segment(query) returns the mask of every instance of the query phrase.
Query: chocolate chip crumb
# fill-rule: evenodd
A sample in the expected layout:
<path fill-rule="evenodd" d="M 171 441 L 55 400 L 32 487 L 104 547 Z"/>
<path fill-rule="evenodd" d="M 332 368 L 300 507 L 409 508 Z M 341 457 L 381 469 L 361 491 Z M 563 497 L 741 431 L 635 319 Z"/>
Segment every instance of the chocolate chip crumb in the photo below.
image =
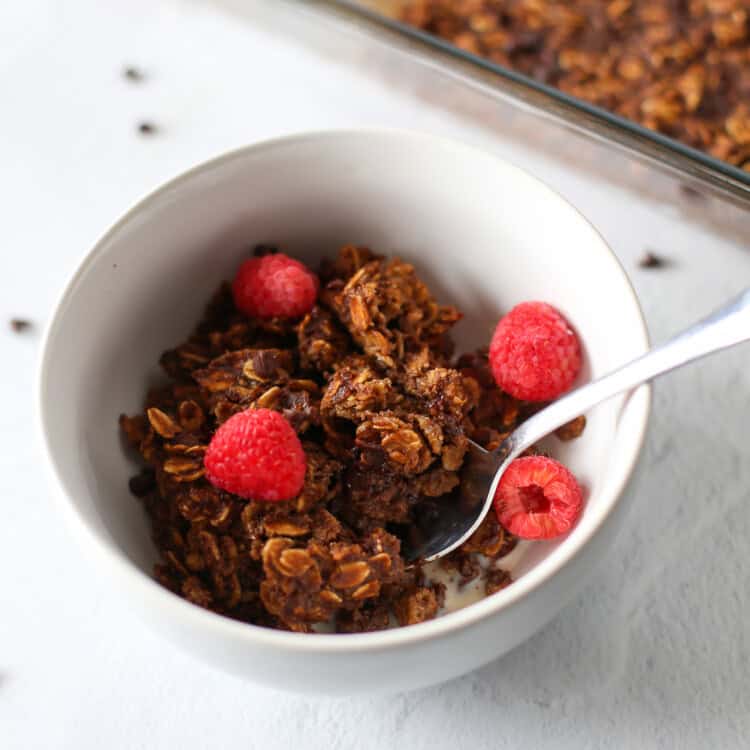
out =
<path fill-rule="evenodd" d="M 257 244 L 253 250 L 253 255 L 256 257 L 262 257 L 267 255 L 276 254 L 278 253 L 278 249 L 275 245 L 261 244 Z"/>
<path fill-rule="evenodd" d="M 142 71 L 132 66 L 127 66 L 123 71 L 123 77 L 127 80 L 131 82 L 140 82 L 144 80 L 144 75 Z"/>
<path fill-rule="evenodd" d="M 143 498 L 156 488 L 156 482 L 154 470 L 144 469 L 139 474 L 132 477 L 129 481 L 129 488 L 133 495 L 139 498 Z"/>
<path fill-rule="evenodd" d="M 486 595 L 490 596 L 499 591 L 505 588 L 513 582 L 512 578 L 508 572 L 499 568 L 495 568 L 487 572 L 485 580 L 485 591 Z"/>
<path fill-rule="evenodd" d="M 641 268 L 661 268 L 667 265 L 667 261 L 662 257 L 649 250 L 647 250 L 642 256 L 638 263 Z"/>
<path fill-rule="evenodd" d="M 284 352 L 278 350 L 264 349 L 254 351 L 251 358 L 253 371 L 261 378 L 269 379 L 275 375 L 278 369 L 282 366 L 284 358 Z"/>
<path fill-rule="evenodd" d="M 152 122 L 144 121 L 138 124 L 138 130 L 140 134 L 147 135 L 152 135 L 157 131 L 156 127 Z"/>
<path fill-rule="evenodd" d="M 583 433 L 586 425 L 586 417 L 582 415 L 563 425 L 555 431 L 555 435 L 564 442 L 567 442 L 577 438 Z"/>
<path fill-rule="evenodd" d="M 27 331 L 32 327 L 32 323 L 28 320 L 20 318 L 12 318 L 10 321 L 10 326 L 12 330 L 16 333 L 21 333 Z"/>

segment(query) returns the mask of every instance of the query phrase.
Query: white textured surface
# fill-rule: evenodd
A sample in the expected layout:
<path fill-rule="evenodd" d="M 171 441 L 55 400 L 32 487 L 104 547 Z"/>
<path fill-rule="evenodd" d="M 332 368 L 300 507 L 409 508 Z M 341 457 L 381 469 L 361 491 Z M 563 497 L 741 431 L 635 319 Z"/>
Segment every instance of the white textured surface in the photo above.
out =
<path fill-rule="evenodd" d="M 718 356 L 659 383 L 644 482 L 622 537 L 588 589 L 547 628 L 501 661 L 438 688 L 387 698 L 334 701 L 275 694 L 216 672 L 165 644 L 137 623 L 72 545 L 47 497 L 31 414 L 33 372 L 40 336 L 11 334 L 4 320 L 15 314 L 45 323 L 55 296 L 77 260 L 108 225 L 141 194 L 197 161 L 252 140 L 305 128 L 380 124 L 420 128 L 459 136 L 509 155 L 568 196 L 599 227 L 631 272 L 657 340 L 735 292 L 750 279 L 750 251 L 662 207 L 528 151 L 415 100 L 257 26 L 187 0 L 133 0 L 118 4 L 83 0 L 0 3 L 0 197 L 3 207 L 0 258 L 1 436 L 0 463 L 0 745 L 4 748 L 256 747 L 261 748 L 495 748 L 746 747 L 750 728 L 750 468 L 746 412 L 750 391 L 748 348 Z M 677 259 L 670 270 L 644 273 L 634 264 L 646 243 Z M 150 79 L 139 87 L 122 81 L 119 69 L 128 62 L 145 67 Z M 137 137 L 133 125 L 145 116 L 164 129 L 150 140 Z"/>

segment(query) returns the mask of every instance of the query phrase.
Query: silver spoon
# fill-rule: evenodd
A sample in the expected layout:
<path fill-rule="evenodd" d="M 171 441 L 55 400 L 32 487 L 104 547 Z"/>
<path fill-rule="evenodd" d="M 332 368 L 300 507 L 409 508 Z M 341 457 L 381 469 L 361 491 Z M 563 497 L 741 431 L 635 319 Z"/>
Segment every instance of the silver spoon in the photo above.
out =
<path fill-rule="evenodd" d="M 561 426 L 605 400 L 649 381 L 658 376 L 699 358 L 750 339 L 750 288 L 728 304 L 660 346 L 609 374 L 571 392 L 534 415 L 513 431 L 495 451 L 489 452 L 471 441 L 463 467 L 460 494 L 425 509 L 409 537 L 403 541 L 402 553 L 408 561 L 431 561 L 446 555 L 467 540 L 478 527 L 490 509 L 497 485 L 508 465 L 524 451 Z"/>

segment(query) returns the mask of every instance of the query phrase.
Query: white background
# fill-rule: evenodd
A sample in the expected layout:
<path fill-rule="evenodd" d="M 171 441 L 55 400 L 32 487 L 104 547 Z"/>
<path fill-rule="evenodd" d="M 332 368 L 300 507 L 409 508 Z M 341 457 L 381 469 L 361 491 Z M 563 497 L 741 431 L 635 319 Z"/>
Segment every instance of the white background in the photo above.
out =
<path fill-rule="evenodd" d="M 749 349 L 739 349 L 680 372 L 658 385 L 644 484 L 617 545 L 583 594 L 540 633 L 500 661 L 446 685 L 401 696 L 340 700 L 277 694 L 215 671 L 151 635 L 75 547 L 48 497 L 33 419 L 33 381 L 40 336 L 56 295 L 78 260 L 104 230 L 142 194 L 196 162 L 254 140 L 303 129 L 355 125 L 397 125 L 451 134 L 503 153 L 542 177 L 578 205 L 606 236 L 633 278 L 657 341 L 750 282 L 750 222 L 738 217 L 746 244 L 701 225 L 700 207 L 679 211 L 568 167 L 559 159 L 535 152 L 383 83 L 377 76 L 344 65 L 253 19 L 253 8 L 276 0 L 250 0 L 245 18 L 194 0 L 7 0 L 0 4 L 0 589 L 0 748 L 353 748 L 493 748 L 747 747 L 750 725 L 750 447 L 747 424 L 750 395 Z M 669 270 L 643 272 L 635 261 L 648 244 L 674 260 Z M 9 331 L 10 316 L 30 317 L 36 329 L 22 336 Z M 125 64 L 142 66 L 149 78 L 137 86 L 122 79 Z M 149 139 L 135 133 L 140 118 L 152 119 L 161 130 Z"/>

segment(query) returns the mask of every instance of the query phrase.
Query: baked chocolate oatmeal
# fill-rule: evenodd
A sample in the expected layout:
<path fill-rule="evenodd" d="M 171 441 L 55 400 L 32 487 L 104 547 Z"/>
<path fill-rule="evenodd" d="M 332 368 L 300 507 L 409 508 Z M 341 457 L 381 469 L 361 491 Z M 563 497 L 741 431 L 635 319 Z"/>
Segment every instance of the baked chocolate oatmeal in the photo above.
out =
<path fill-rule="evenodd" d="M 403 0 L 402 18 L 408 23 L 446 39 L 465 50 L 491 60 L 704 151 L 717 158 L 750 171 L 750 2 L 746 0 Z"/>
<path fill-rule="evenodd" d="M 367 249 L 346 245 L 334 260 L 323 263 L 314 282 L 314 306 L 301 318 L 253 317 L 237 309 L 231 284 L 221 285 L 189 339 L 161 356 L 161 366 L 170 380 L 147 394 L 143 413 L 119 419 L 128 442 L 141 454 L 145 468 L 130 480 L 130 490 L 145 504 L 160 557 L 155 576 L 166 588 L 198 605 L 247 623 L 308 633 L 318 624 L 331 622 L 338 633 L 353 633 L 418 623 L 438 615 L 446 589 L 417 564 L 406 566 L 399 545 L 424 503 L 455 491 L 469 438 L 493 450 L 538 405 L 519 401 L 497 387 L 485 349 L 454 358 L 450 330 L 462 315 L 456 308 L 439 304 L 409 263 L 376 255 Z M 207 455 L 219 431 L 226 432 L 233 416 L 268 409 L 283 415 L 304 450 L 304 481 L 291 499 L 269 502 L 230 493 L 210 471 Z M 471 539 L 440 562 L 462 584 L 482 576 L 488 595 L 508 585 L 512 578 L 497 564 L 517 542 L 491 512 Z M 565 440 L 578 436 L 585 425 L 580 419 L 560 433 Z M 234 470 L 222 464 L 215 472 Z"/>

